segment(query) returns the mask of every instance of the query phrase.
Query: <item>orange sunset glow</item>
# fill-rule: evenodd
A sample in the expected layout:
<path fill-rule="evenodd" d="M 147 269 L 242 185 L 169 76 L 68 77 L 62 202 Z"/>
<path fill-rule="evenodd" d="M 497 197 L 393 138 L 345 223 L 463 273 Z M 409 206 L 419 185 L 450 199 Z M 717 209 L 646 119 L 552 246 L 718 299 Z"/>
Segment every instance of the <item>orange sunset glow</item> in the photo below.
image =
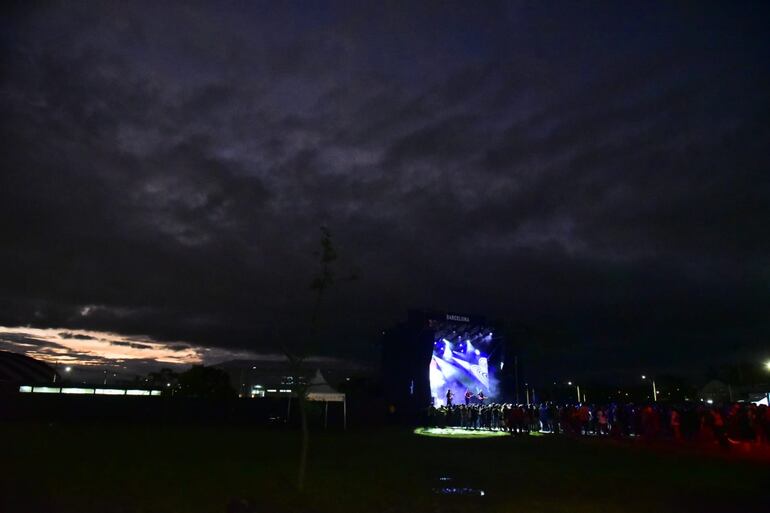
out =
<path fill-rule="evenodd" d="M 254 357 L 253 353 L 229 351 L 225 349 L 207 348 L 184 342 L 160 342 L 144 336 L 130 336 L 109 332 L 60 328 L 51 328 L 9 327 L 0 326 L 0 349 L 23 353 L 34 358 L 53 364 L 81 366 L 125 366 L 134 363 L 153 361 L 162 366 L 188 365 L 208 363 L 231 358 Z"/>

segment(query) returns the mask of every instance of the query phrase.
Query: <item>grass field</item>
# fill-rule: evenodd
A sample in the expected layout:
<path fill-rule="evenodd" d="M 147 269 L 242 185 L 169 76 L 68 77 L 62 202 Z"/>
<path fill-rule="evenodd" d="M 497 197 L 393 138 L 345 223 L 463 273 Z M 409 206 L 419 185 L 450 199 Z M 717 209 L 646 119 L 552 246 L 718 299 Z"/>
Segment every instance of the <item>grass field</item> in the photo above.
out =
<path fill-rule="evenodd" d="M 765 461 L 649 449 L 635 443 L 620 444 L 604 440 L 580 440 L 548 436 L 515 438 L 449 439 L 418 436 L 406 429 L 313 433 L 307 491 L 302 496 L 293 491 L 299 438 L 297 432 L 239 428 L 20 424 L 1 424 L 2 450 L 0 461 L 0 512 L 224 512 L 233 497 L 255 500 L 259 511 L 357 512 L 376 511 L 399 512 L 628 512 L 767 511 L 770 465 Z M 485 491 L 484 496 L 445 496 L 432 492 L 439 487 L 469 487 Z"/>

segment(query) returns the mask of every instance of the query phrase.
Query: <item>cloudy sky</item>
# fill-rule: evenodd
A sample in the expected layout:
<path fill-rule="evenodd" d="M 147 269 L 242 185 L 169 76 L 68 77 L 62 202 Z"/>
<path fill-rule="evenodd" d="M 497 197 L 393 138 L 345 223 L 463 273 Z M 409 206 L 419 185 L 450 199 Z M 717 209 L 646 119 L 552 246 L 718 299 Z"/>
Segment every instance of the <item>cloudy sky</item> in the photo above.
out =
<path fill-rule="evenodd" d="M 233 350 L 268 351 L 282 338 L 296 337 L 312 306 L 311 282 L 321 223 L 330 226 L 339 255 L 337 275 L 358 274 L 359 280 L 339 283 L 326 302 L 326 353 L 370 357 L 378 334 L 416 307 L 475 313 L 503 321 L 520 344 L 536 347 L 543 366 L 558 374 L 570 369 L 692 368 L 732 358 L 765 358 L 770 350 L 770 144 L 770 55 L 763 2 L 506 2 L 502 3 L 364 2 L 102 2 L 22 2 L 2 15 L 0 74 L 0 324 L 17 333 L 20 326 L 105 333 Z"/>

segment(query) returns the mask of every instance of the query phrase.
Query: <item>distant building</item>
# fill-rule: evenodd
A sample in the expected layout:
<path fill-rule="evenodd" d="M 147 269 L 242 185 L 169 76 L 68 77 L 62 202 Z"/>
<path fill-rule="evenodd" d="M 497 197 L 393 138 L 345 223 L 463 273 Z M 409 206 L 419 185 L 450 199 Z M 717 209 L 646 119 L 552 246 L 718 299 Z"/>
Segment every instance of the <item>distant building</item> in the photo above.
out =
<path fill-rule="evenodd" d="M 160 390 L 153 390 L 143 387 L 102 387 L 91 385 L 82 386 L 68 383 L 51 367 L 45 363 L 25 355 L 0 350 L 0 393 L 13 394 L 17 393 L 78 395 L 107 396 L 161 396 Z"/>
<path fill-rule="evenodd" d="M 327 383 L 336 388 L 344 381 L 370 375 L 372 371 L 368 366 L 349 360 L 327 357 L 310 357 L 306 359 L 300 369 L 294 369 L 283 355 L 276 355 L 258 360 L 233 360 L 214 365 L 226 372 L 230 378 L 231 384 L 238 393 L 239 397 L 259 398 L 273 396 L 291 396 L 296 385 L 300 383 L 310 383 L 319 371 Z"/>
<path fill-rule="evenodd" d="M 44 385 L 62 381 L 61 378 L 54 369 L 45 363 L 30 357 L 21 354 L 5 351 L 0 351 L 0 392 L 18 392 L 20 385 Z"/>

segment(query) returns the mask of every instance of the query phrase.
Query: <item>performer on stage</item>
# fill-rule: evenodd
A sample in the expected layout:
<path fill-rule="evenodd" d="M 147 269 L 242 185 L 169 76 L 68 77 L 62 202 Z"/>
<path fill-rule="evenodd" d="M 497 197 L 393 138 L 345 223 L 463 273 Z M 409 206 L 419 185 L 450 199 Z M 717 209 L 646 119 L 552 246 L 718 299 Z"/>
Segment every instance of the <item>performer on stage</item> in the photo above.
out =
<path fill-rule="evenodd" d="M 465 399 L 465 405 L 468 406 L 470 405 L 471 397 L 472 399 L 473 395 L 468 388 L 467 390 L 466 388 Z"/>
<path fill-rule="evenodd" d="M 447 407 L 451 408 L 452 404 L 453 397 L 453 393 L 451 389 L 448 389 L 446 395 L 446 401 Z"/>
<path fill-rule="evenodd" d="M 478 395 L 478 399 L 480 404 L 483 405 L 484 403 L 485 398 L 486 398 L 482 391 L 480 391 Z"/>

